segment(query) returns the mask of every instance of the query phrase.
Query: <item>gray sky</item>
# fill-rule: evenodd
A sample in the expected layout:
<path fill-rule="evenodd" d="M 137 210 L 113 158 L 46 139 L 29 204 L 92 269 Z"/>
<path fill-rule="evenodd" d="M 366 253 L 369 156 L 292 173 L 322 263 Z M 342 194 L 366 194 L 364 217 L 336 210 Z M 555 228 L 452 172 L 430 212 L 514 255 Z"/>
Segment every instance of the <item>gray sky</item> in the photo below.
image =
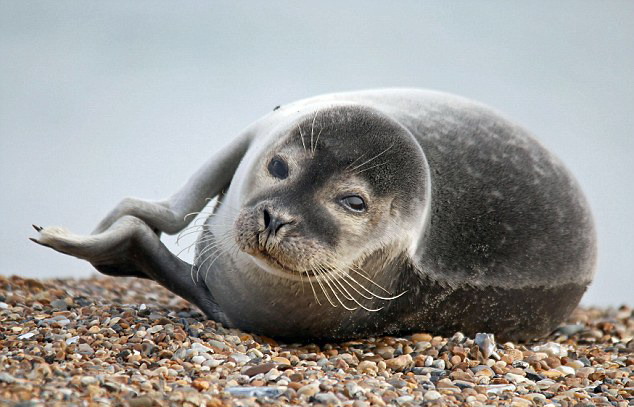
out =
<path fill-rule="evenodd" d="M 384 2 L 374 1 L 186 2 L 38 2 L 0 1 L 0 273 L 35 277 L 88 276 L 94 271 L 88 264 L 36 246 L 26 238 L 35 235 L 29 224 L 63 225 L 78 233 L 88 233 L 122 197 L 162 198 L 173 193 L 206 158 L 254 120 L 277 105 L 326 92 L 392 86 L 429 88 L 460 94 L 492 105 L 528 128 L 566 163 L 580 182 L 594 210 L 599 236 L 599 268 L 596 280 L 582 301 L 586 304 L 611 305 L 634 302 L 634 201 L 632 177 L 634 168 L 634 1 L 591 2 L 573 1 Z M 168 247 L 179 251 L 172 238 L 167 238 Z"/>

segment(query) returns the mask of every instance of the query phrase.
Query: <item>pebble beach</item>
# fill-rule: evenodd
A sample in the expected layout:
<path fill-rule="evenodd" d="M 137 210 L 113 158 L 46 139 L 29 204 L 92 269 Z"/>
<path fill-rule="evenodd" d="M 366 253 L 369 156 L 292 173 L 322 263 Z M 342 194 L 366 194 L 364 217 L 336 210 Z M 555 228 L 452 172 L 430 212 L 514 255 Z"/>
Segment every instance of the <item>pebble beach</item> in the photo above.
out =
<path fill-rule="evenodd" d="M 405 337 L 360 338 L 340 343 L 312 344 L 284 344 L 265 337 L 224 327 L 206 318 L 193 306 L 151 281 L 129 278 L 107 278 L 39 280 L 0 276 L 0 406 L 258 406 L 307 405 L 351 406 L 542 406 L 634 406 L 634 314 L 629 306 L 611 309 L 578 308 L 551 336 L 529 343 L 501 343 L 485 332 L 470 338 L 459 332 L 448 338 L 421 331 Z"/>

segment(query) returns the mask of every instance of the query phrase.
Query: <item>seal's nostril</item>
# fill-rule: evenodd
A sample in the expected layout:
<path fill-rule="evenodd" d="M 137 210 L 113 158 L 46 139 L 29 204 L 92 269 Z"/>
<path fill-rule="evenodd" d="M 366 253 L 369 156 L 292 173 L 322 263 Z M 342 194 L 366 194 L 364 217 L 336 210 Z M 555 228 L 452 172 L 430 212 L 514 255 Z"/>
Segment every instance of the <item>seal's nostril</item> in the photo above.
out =
<path fill-rule="evenodd" d="M 263 221 L 265 230 L 268 230 L 270 235 L 276 235 L 282 227 L 293 222 L 286 221 L 272 213 L 267 209 L 262 210 L 263 217 Z"/>
<path fill-rule="evenodd" d="M 265 210 L 264 208 L 263 212 L 264 222 L 264 227 L 267 228 L 269 227 L 270 222 L 271 218 L 269 213 L 266 208 Z"/>
<path fill-rule="evenodd" d="M 288 222 L 284 222 L 280 220 L 277 220 L 277 223 L 274 225 L 272 225 L 272 229 L 273 229 L 275 233 L 279 232 L 279 231 L 284 225 L 288 224 Z"/>

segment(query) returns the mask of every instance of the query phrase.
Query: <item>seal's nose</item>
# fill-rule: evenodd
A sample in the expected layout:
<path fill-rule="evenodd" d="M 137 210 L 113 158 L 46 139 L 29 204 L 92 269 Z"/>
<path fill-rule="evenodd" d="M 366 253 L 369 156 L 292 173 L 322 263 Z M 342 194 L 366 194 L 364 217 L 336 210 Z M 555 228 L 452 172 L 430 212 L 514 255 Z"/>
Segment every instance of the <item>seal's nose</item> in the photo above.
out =
<path fill-rule="evenodd" d="M 290 224 L 293 221 L 285 220 L 271 213 L 268 209 L 264 208 L 263 211 L 263 217 L 265 230 L 269 231 L 269 234 L 275 236 L 283 226 Z"/>

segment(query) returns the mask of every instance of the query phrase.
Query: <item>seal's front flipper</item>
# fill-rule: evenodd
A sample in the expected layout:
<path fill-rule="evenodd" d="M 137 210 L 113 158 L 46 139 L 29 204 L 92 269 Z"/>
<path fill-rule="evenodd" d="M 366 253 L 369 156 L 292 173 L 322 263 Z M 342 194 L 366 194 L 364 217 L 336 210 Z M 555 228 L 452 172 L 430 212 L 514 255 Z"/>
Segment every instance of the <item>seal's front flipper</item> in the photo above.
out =
<path fill-rule="evenodd" d="M 196 305 L 210 318 L 221 321 L 224 319 L 203 282 L 197 283 L 191 278 L 192 266 L 174 256 L 162 243 L 151 227 L 141 220 L 132 216 L 125 216 L 120 218 L 105 231 L 99 234 L 84 236 L 76 235 L 63 228 L 53 227 L 35 227 L 40 235 L 32 241 L 63 253 L 89 261 L 96 269 L 105 274 L 115 276 L 132 276 L 152 279 L 176 294 Z"/>
<path fill-rule="evenodd" d="M 216 196 L 229 184 L 253 137 L 254 131 L 251 129 L 247 129 L 227 146 L 215 154 L 186 182 L 184 186 L 168 199 L 152 202 L 134 198 L 125 198 L 101 221 L 93 232 L 95 234 L 106 231 L 119 219 L 125 216 L 133 216 L 142 220 L 151 227 L 158 236 L 162 232 L 174 234 L 180 231 L 195 218 L 195 214 L 202 210 L 209 201 Z"/>

